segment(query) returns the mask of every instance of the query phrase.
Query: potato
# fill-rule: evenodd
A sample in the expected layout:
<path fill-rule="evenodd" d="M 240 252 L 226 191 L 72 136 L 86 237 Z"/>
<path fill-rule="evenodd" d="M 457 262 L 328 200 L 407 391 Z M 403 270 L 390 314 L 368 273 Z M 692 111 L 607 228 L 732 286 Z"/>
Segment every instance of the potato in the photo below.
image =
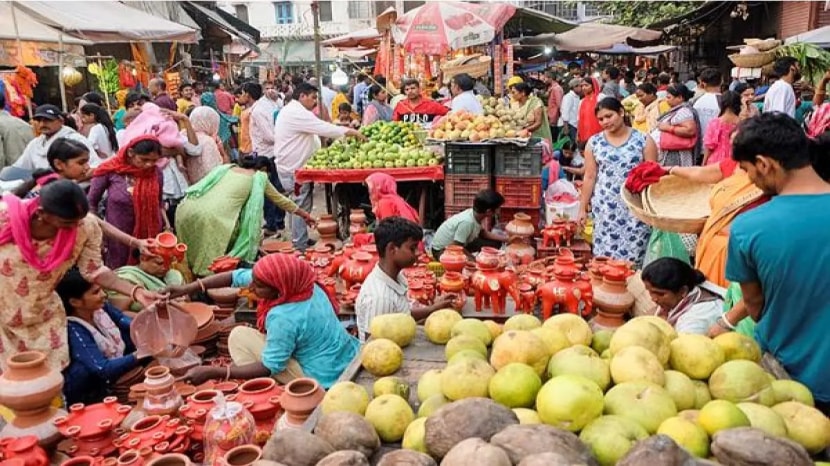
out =
<path fill-rule="evenodd" d="M 280 462 L 286 466 L 315 466 L 317 462 L 336 450 L 326 441 L 310 433 L 295 429 L 283 429 L 275 431 L 263 449 L 263 459 Z"/>
<path fill-rule="evenodd" d="M 805 448 L 792 440 L 768 434 L 761 430 L 754 428 L 743 427 L 724 430 L 716 433 L 711 444 L 712 452 L 719 462 L 725 465 L 767 465 L 811 466 L 813 463 Z"/>
<path fill-rule="evenodd" d="M 544 453 L 539 453 L 527 456 L 517 465 L 520 466 L 588 466 L 588 463 L 575 463 L 568 458 L 567 456 L 552 452 L 546 452 Z"/>
<path fill-rule="evenodd" d="M 314 434 L 328 443 L 336 450 L 354 450 L 361 453 L 368 459 L 380 447 L 380 440 L 375 429 L 364 417 L 352 412 L 335 412 L 324 415 L 315 426 Z"/>
<path fill-rule="evenodd" d="M 693 457 L 669 437 L 665 435 L 656 435 L 637 442 L 622 459 L 618 462 L 616 466 L 653 466 L 657 465 L 678 466 L 698 466 L 715 465 L 713 462 Z"/>
<path fill-rule="evenodd" d="M 369 462 L 364 454 L 359 451 L 353 450 L 341 450 L 343 451 L 338 451 L 327 456 L 318 462 L 316 466 L 369 466 Z"/>
<path fill-rule="evenodd" d="M 429 456 L 425 454 L 411 450 L 406 450 L 402 449 L 390 452 L 382 456 L 376 466 L 437 466 L 437 463 Z"/>
<path fill-rule="evenodd" d="M 438 459 L 442 458 L 457 444 L 463 440 L 476 437 L 488 442 L 492 436 L 508 426 L 519 423 L 518 418 L 513 411 L 489 399 L 483 398 L 467 398 L 444 406 L 427 419 L 425 426 L 425 446 L 432 457 Z"/>
<path fill-rule="evenodd" d="M 441 466 L 513 466 L 506 453 L 501 449 L 486 442 L 479 438 L 469 438 L 458 443 L 448 452 L 441 462 Z"/>
<path fill-rule="evenodd" d="M 596 461 L 592 456 L 589 449 L 583 444 L 575 434 L 547 425 L 510 425 L 492 437 L 490 441 L 492 445 L 499 447 L 507 453 L 512 463 L 517 464 L 523 461 L 526 457 L 537 454 L 549 452 L 555 453 L 574 464 L 597 465 Z"/>

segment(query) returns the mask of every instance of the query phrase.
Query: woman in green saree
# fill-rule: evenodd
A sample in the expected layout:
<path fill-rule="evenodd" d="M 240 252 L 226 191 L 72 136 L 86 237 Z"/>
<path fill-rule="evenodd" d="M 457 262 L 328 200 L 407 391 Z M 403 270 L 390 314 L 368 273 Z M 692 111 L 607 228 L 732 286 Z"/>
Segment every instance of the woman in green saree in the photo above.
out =
<path fill-rule="evenodd" d="M 546 106 L 539 97 L 533 95 L 532 89 L 529 84 L 523 82 L 513 85 L 510 89 L 512 104 L 517 110 L 519 115 L 526 123 L 524 129 L 531 133 L 531 137 L 543 138 L 551 143 L 552 136 L 546 110 Z"/>
<path fill-rule="evenodd" d="M 166 263 L 162 257 L 158 256 L 141 254 L 137 250 L 132 253 L 138 256 L 138 265 L 134 266 L 129 265 L 121 267 L 115 270 L 117 276 L 133 284 L 138 285 L 150 291 L 160 291 L 166 287 L 183 285 L 185 281 L 181 272 L 172 268 L 170 263 Z M 139 312 L 144 306 L 129 297 L 119 293 L 111 292 L 109 296 L 110 303 L 123 311 L 132 312 Z"/>
<path fill-rule="evenodd" d="M 265 197 L 285 211 L 302 217 L 310 226 L 314 226 L 314 219 L 292 201 L 281 194 L 269 181 L 268 173 L 275 168 L 272 160 L 265 157 L 245 157 L 238 165 L 228 164 L 214 168 L 202 180 L 188 188 L 184 201 L 178 206 L 176 214 L 176 231 L 180 241 L 188 246 L 186 257 L 193 274 L 197 276 L 211 275 L 208 268 L 216 258 L 227 255 L 249 262 L 255 261 L 262 237 L 262 223 Z"/>

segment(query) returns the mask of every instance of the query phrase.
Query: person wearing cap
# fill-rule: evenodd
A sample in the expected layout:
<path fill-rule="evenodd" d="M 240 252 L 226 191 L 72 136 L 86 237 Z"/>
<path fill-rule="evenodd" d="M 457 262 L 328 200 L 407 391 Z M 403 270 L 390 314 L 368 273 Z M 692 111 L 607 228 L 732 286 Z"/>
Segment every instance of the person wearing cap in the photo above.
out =
<path fill-rule="evenodd" d="M 453 97 L 450 109 L 454 112 L 463 110 L 474 115 L 483 115 L 484 111 L 482 106 L 474 94 L 473 89 L 475 85 L 475 80 L 469 74 L 463 73 L 453 77 L 451 81 L 451 90 Z"/>
<path fill-rule="evenodd" d="M 81 134 L 65 125 L 59 108 L 53 105 L 45 104 L 36 108 L 33 117 L 34 125 L 39 136 L 29 142 L 22 154 L 12 166 L 18 168 L 31 171 L 50 168 L 47 156 L 48 149 L 54 141 L 60 138 L 65 138 L 77 141 L 87 146 L 90 158 L 89 163 L 90 167 L 96 167 L 102 162 L 90 141 Z"/>

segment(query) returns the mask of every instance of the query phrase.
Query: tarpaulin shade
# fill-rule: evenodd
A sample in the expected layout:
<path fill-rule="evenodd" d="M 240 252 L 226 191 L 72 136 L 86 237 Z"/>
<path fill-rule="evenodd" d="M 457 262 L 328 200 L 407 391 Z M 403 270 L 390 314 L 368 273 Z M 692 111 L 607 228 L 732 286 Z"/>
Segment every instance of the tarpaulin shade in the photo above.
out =
<path fill-rule="evenodd" d="M 176 41 L 194 44 L 197 40 L 197 30 L 157 17 L 115 1 L 104 1 L 86 2 L 82 1 L 52 2 L 28 0 L 14 2 L 17 9 L 24 11 L 37 21 L 78 37 L 98 43 L 115 43 L 137 41 L 164 42 Z"/>
<path fill-rule="evenodd" d="M 595 51 L 608 49 L 617 44 L 626 43 L 628 39 L 644 42 L 659 40 L 662 36 L 662 32 L 647 29 L 599 23 L 584 23 L 569 31 L 559 34 L 544 34 L 523 39 L 520 43 L 531 45 L 551 45 L 562 51 L 579 52 Z"/>
<path fill-rule="evenodd" d="M 633 47 L 627 44 L 617 44 L 607 49 L 599 50 L 595 53 L 610 55 L 630 55 L 651 56 L 669 52 L 677 49 L 677 46 L 666 45 L 664 46 L 638 47 Z"/>
<path fill-rule="evenodd" d="M 379 43 L 381 39 L 381 35 L 376 28 L 368 28 L 356 31 L 347 34 L 322 41 L 321 44 L 325 46 L 353 48 L 356 47 L 376 47 Z"/>
<path fill-rule="evenodd" d="M 785 39 L 785 44 L 790 44 L 799 42 L 812 44 L 820 48 L 830 48 L 830 26 L 825 26 L 820 28 L 805 32 Z"/>
<path fill-rule="evenodd" d="M 24 41 L 52 42 L 57 43 L 61 34 L 59 30 L 48 26 L 39 22 L 15 5 L 15 16 L 20 37 L 19 38 Z M 15 27 L 11 10 L 13 5 L 8 2 L 0 2 L 0 39 L 16 40 Z M 78 38 L 68 34 L 63 34 L 63 42 L 69 44 L 90 45 L 91 41 Z"/>

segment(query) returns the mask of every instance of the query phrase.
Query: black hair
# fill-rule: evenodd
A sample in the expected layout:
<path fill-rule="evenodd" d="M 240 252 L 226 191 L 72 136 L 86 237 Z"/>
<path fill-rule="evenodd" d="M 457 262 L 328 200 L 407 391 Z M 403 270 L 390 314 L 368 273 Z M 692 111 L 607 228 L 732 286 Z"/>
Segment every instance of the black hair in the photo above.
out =
<path fill-rule="evenodd" d="M 618 80 L 620 76 L 620 70 L 616 67 L 612 66 L 607 68 L 605 70 L 611 80 Z"/>
<path fill-rule="evenodd" d="M 708 86 L 720 86 L 722 82 L 722 76 L 721 72 L 717 69 L 713 68 L 705 68 L 701 73 L 699 78 L 701 82 L 702 82 Z"/>
<path fill-rule="evenodd" d="M 242 85 L 241 90 L 250 95 L 254 100 L 258 100 L 262 97 L 263 93 L 263 89 L 261 85 L 257 83 L 251 82 L 247 82 Z"/>
<path fill-rule="evenodd" d="M 402 88 L 404 88 L 411 85 L 415 85 L 419 87 L 420 87 L 420 83 L 417 79 L 411 78 L 407 78 L 403 80 Z"/>
<path fill-rule="evenodd" d="M 629 70 L 625 72 L 624 81 L 627 83 L 633 83 L 635 79 L 635 74 L 633 70 Z"/>
<path fill-rule="evenodd" d="M 719 105 L 721 109 L 719 116 L 721 116 L 725 113 L 727 109 L 731 110 L 735 115 L 740 115 L 742 106 L 741 94 L 737 92 L 733 91 L 725 91 L 719 98 Z"/>
<path fill-rule="evenodd" d="M 52 170 L 56 170 L 55 161 L 59 160 L 65 162 L 82 156 L 85 154 L 90 155 L 87 146 L 75 140 L 67 138 L 57 138 L 50 146 L 47 152 L 47 160 Z"/>
<path fill-rule="evenodd" d="M 130 149 L 134 154 L 143 155 L 154 153 L 161 155 L 162 151 L 162 146 L 160 142 L 156 140 L 151 140 L 143 140 L 131 146 Z"/>
<path fill-rule="evenodd" d="M 656 88 L 653 84 L 648 82 L 644 82 L 637 87 L 638 90 L 640 90 L 645 93 L 650 95 L 654 95 L 658 92 Z"/>
<path fill-rule="evenodd" d="M 376 99 L 374 98 L 384 90 L 381 86 L 377 84 L 374 84 L 368 88 L 368 98 L 370 101 Z"/>
<path fill-rule="evenodd" d="M 680 292 L 685 286 L 688 292 L 706 280 L 703 273 L 684 262 L 678 259 L 670 257 L 664 257 L 655 260 L 647 265 L 642 271 L 642 281 L 647 282 L 654 287 L 676 293 Z"/>
<path fill-rule="evenodd" d="M 193 88 L 193 85 L 190 83 L 185 83 L 181 85 L 179 89 L 180 91 L 183 90 L 188 87 Z"/>
<path fill-rule="evenodd" d="M 6 101 L 5 97 L 5 93 L 0 93 L 0 111 L 4 110 L 5 108 Z"/>
<path fill-rule="evenodd" d="M 276 167 L 273 159 L 263 156 L 246 156 L 240 158 L 238 165 L 242 168 L 259 171 L 264 168 L 268 171 L 269 177 L 275 178 L 277 175 Z"/>
<path fill-rule="evenodd" d="M 659 75 L 660 73 L 659 69 L 656 67 L 650 67 L 652 68 L 648 68 L 647 73 L 655 76 Z"/>
<path fill-rule="evenodd" d="M 572 61 L 568 63 L 567 68 L 568 70 L 577 69 L 581 69 L 581 65 L 577 62 L 576 61 Z"/>
<path fill-rule="evenodd" d="M 494 210 L 500 208 L 505 202 L 503 195 L 491 189 L 486 189 L 479 192 L 475 197 L 473 203 L 473 209 L 475 213 L 483 214 L 490 210 Z"/>
<path fill-rule="evenodd" d="M 830 132 L 826 132 L 814 139 L 808 137 L 808 145 L 812 166 L 817 173 L 825 182 L 830 182 Z"/>
<path fill-rule="evenodd" d="M 344 102 L 338 105 L 338 112 L 341 113 L 345 112 L 350 113 L 351 113 L 352 109 L 351 105 L 347 102 Z"/>
<path fill-rule="evenodd" d="M 67 113 L 61 113 L 61 119 L 63 123 L 63 125 L 68 127 L 78 132 L 78 128 L 75 120 L 72 116 Z"/>
<path fill-rule="evenodd" d="M 331 83 L 331 79 L 330 75 L 323 75 L 321 78 L 321 82 L 323 86 L 329 86 Z"/>
<path fill-rule="evenodd" d="M 733 91 L 740 95 L 744 92 L 749 89 L 755 89 L 753 88 L 755 87 L 748 83 L 744 82 L 739 82 L 741 83 L 736 84 Z"/>
<path fill-rule="evenodd" d="M 380 86 L 385 86 L 387 82 L 387 80 L 385 76 L 381 75 L 375 75 L 373 79 L 376 83 L 382 85 Z"/>
<path fill-rule="evenodd" d="M 400 247 L 408 240 L 412 240 L 419 243 L 423 238 L 423 230 L 419 225 L 405 218 L 396 216 L 385 218 L 377 223 L 373 234 L 379 255 L 381 258 L 385 256 L 387 246 L 390 244 Z"/>
<path fill-rule="evenodd" d="M 803 168 L 811 163 L 811 151 L 808 144 L 808 138 L 796 120 L 781 112 L 768 112 L 746 120 L 740 123 L 735 137 L 733 141 L 733 160 L 738 161 L 754 162 L 757 156 L 761 155 L 769 157 L 779 163 L 784 170 L 793 170 Z"/>
<path fill-rule="evenodd" d="M 68 315 L 74 314 L 74 308 L 69 301 L 75 299 L 82 299 L 84 295 L 93 287 L 93 284 L 84 278 L 77 267 L 73 267 L 67 271 L 63 277 L 56 286 L 55 290 L 63 303 L 64 309 Z"/>
<path fill-rule="evenodd" d="M 624 111 L 624 108 L 621 102 L 617 99 L 613 97 L 606 97 L 599 101 L 596 105 L 595 109 L 595 114 L 602 110 L 608 110 L 612 111 L 616 113 L 620 113 Z"/>
<path fill-rule="evenodd" d="M 792 66 L 797 64 L 800 62 L 795 58 L 790 56 L 786 56 L 777 59 L 774 63 L 773 68 L 773 73 L 776 77 L 780 78 L 788 74 Z"/>
<path fill-rule="evenodd" d="M 529 96 L 532 92 L 532 88 L 529 84 L 525 82 L 521 82 L 513 85 L 512 88 L 519 92 L 523 93 L 525 96 Z"/>
<path fill-rule="evenodd" d="M 24 198 L 39 184 L 39 180 L 47 176 L 55 174 L 55 172 L 51 169 L 41 169 L 36 169 L 32 172 L 31 179 L 24 181 L 23 183 L 11 190 L 11 193 L 18 198 Z"/>
<path fill-rule="evenodd" d="M 46 212 L 66 220 L 77 220 L 87 215 L 89 211 L 89 204 L 84 192 L 75 182 L 67 180 L 56 180 L 44 185 L 40 191 L 40 207 Z"/>
<path fill-rule="evenodd" d="M 147 100 L 146 96 L 139 92 L 132 91 L 127 94 L 125 101 L 125 108 L 130 108 L 133 104 L 138 103 L 142 100 Z"/>
<path fill-rule="evenodd" d="M 293 99 L 298 100 L 303 95 L 308 95 L 319 92 L 318 88 L 306 82 L 301 82 L 294 85 Z"/>
<path fill-rule="evenodd" d="M 88 104 L 94 104 L 100 106 L 104 106 L 104 100 L 102 96 L 96 92 L 88 92 L 81 97 L 81 100 L 84 100 Z"/>
<path fill-rule="evenodd" d="M 693 97 L 694 93 L 690 90 L 683 84 L 675 84 L 667 88 L 667 92 L 672 95 L 676 97 L 681 97 L 685 101 L 689 101 Z"/>
<path fill-rule="evenodd" d="M 464 92 L 472 90 L 475 86 L 475 81 L 470 75 L 466 73 L 455 75 L 451 80 Z"/>
<path fill-rule="evenodd" d="M 109 141 L 114 151 L 118 151 L 118 142 L 113 122 L 108 112 L 103 108 L 95 104 L 86 104 L 81 109 L 81 113 L 86 114 L 90 114 L 94 116 L 97 123 L 101 124 L 106 130 Z"/>
<path fill-rule="evenodd" d="M 668 85 L 671 81 L 671 76 L 667 73 L 659 73 L 657 76 L 657 82 L 661 85 Z"/>

